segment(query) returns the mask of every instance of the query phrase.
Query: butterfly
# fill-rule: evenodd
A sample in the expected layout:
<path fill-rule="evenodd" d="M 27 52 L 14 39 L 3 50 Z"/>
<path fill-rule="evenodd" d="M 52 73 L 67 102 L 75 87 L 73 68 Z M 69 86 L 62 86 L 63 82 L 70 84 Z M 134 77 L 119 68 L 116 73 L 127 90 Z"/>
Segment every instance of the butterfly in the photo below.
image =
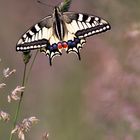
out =
<path fill-rule="evenodd" d="M 80 56 L 80 50 L 86 42 L 86 37 L 87 37 L 110 30 L 111 28 L 110 24 L 105 20 L 97 16 L 84 14 L 80 13 L 70 12 L 62 12 L 59 7 L 55 7 L 52 15 L 50 15 L 46 17 L 39 22 L 37 23 L 24 33 L 16 45 L 16 51 L 27 52 L 27 51 L 36 50 L 38 49 L 49 57 L 49 62 L 51 66 L 52 64 L 52 60 L 55 56 L 59 56 L 62 55 L 62 49 L 63 49 L 68 53 L 72 52 L 76 53 L 80 61 L 81 57 Z"/>

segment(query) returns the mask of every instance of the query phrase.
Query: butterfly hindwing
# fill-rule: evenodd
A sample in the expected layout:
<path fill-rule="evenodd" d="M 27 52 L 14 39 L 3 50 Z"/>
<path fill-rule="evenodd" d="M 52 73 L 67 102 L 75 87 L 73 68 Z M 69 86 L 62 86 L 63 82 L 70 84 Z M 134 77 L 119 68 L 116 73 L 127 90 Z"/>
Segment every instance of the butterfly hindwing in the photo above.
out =
<path fill-rule="evenodd" d="M 66 50 L 67 53 L 72 53 L 70 52 L 76 53 L 80 61 L 81 59 L 80 54 L 80 50 L 86 42 L 85 39 L 81 39 L 76 37 L 73 38 L 75 39 L 69 40 L 67 42 L 67 46 L 68 46 Z"/>

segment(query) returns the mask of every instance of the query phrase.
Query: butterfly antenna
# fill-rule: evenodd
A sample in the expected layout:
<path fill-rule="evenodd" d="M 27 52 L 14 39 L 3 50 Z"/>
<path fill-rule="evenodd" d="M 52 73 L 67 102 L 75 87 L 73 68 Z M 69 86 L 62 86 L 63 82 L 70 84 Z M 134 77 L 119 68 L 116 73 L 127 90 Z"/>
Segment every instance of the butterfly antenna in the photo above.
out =
<path fill-rule="evenodd" d="M 54 8 L 55 6 L 48 4 L 45 3 L 39 0 L 37 0 L 38 3 L 49 7 Z"/>

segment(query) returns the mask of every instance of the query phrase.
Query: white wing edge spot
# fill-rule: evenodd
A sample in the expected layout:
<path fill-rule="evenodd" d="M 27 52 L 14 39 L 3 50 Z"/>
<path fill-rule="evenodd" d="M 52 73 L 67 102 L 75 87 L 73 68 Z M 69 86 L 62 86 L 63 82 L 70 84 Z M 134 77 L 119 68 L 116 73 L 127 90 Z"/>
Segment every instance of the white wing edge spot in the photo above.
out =
<path fill-rule="evenodd" d="M 108 25 L 105 27 L 108 29 L 111 27 Z"/>
<path fill-rule="evenodd" d="M 91 21 L 91 17 L 89 16 L 87 20 L 86 21 L 86 22 L 90 22 Z"/>
<path fill-rule="evenodd" d="M 26 32 L 23 36 L 23 38 L 26 38 L 27 37 Z"/>
<path fill-rule="evenodd" d="M 103 30 L 106 30 L 106 27 L 103 27 Z"/>
<path fill-rule="evenodd" d="M 29 29 L 29 34 L 32 36 L 35 34 L 30 30 Z"/>
<path fill-rule="evenodd" d="M 20 50 L 19 46 L 18 48 L 17 46 L 17 50 Z"/>
<path fill-rule="evenodd" d="M 36 45 L 31 47 L 35 49 L 38 48 Z"/>
<path fill-rule="evenodd" d="M 37 24 L 34 26 L 38 33 L 39 29 L 40 31 L 40 26 L 39 28 L 38 24 Z"/>
<path fill-rule="evenodd" d="M 79 16 L 78 20 L 81 21 L 83 20 L 83 15 L 81 14 L 79 14 Z"/>
<path fill-rule="evenodd" d="M 87 32 L 85 35 L 84 33 L 84 37 L 87 37 L 88 36 Z"/>
<path fill-rule="evenodd" d="M 102 32 L 104 30 L 102 28 L 98 31 Z"/>
<path fill-rule="evenodd" d="M 99 17 L 95 17 L 95 20 L 98 21 L 99 19 Z"/>
<path fill-rule="evenodd" d="M 90 32 L 88 33 L 89 37 L 92 33 Z"/>
<path fill-rule="evenodd" d="M 28 47 L 32 49 L 35 47 L 33 46 Z"/>

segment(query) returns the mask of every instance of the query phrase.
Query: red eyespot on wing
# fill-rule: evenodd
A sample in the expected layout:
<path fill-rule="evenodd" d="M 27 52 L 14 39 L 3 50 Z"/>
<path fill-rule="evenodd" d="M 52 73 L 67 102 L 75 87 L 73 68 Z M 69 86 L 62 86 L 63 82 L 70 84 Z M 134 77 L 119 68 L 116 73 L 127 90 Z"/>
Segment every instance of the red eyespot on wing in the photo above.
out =
<path fill-rule="evenodd" d="M 63 47 L 61 43 L 58 43 L 58 49 L 62 49 Z"/>
<path fill-rule="evenodd" d="M 68 46 L 66 42 L 63 43 L 63 48 L 66 49 L 64 48 L 68 48 Z"/>

